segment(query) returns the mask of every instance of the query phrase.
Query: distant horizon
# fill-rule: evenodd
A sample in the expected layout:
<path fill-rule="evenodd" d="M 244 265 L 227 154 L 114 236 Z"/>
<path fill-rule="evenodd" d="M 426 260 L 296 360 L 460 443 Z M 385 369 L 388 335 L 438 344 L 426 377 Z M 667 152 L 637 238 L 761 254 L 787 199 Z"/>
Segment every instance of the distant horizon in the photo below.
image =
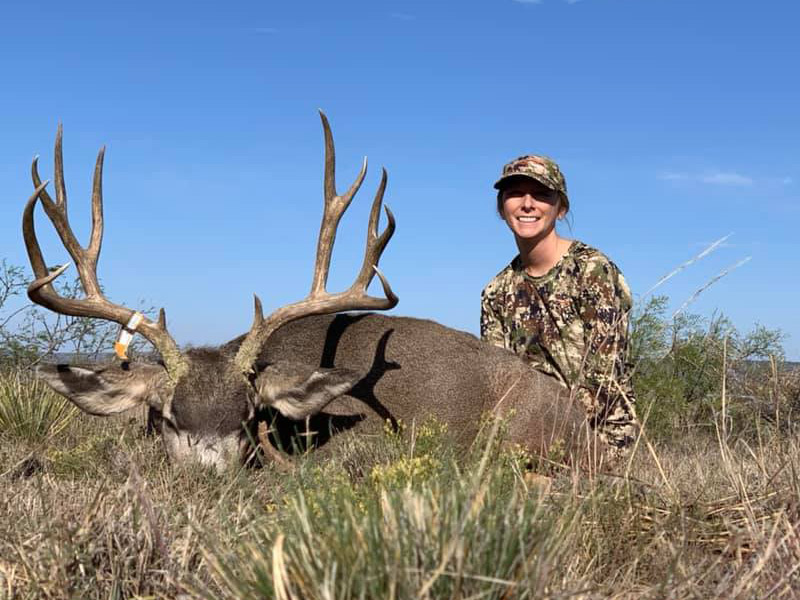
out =
<path fill-rule="evenodd" d="M 530 152 L 555 157 L 566 176 L 572 213 L 560 233 L 598 248 L 618 264 L 638 301 L 658 280 L 728 234 L 715 250 L 667 281 L 656 293 L 669 296 L 668 315 L 713 281 L 687 308 L 707 319 L 724 313 L 743 334 L 758 324 L 785 332 L 786 358 L 800 361 L 800 278 L 795 277 L 800 219 L 800 83 L 794 75 L 800 44 L 796 31 L 800 5 L 785 0 L 758 7 L 740 1 L 653 0 L 644 4 L 601 0 L 467 0 L 456 5 L 409 0 L 401 8 L 358 0 L 270 5 L 249 0 L 227 6 L 182 2 L 111 5 L 93 0 L 75 4 L 48 1 L 5 6 L 0 24 L 0 65 L 5 84 L 0 95 L 0 221 L 1 257 L 13 265 L 28 266 L 20 231 L 21 210 L 32 191 L 29 164 L 38 153 L 42 177 L 53 178 L 53 140 L 58 122 L 64 124 L 64 155 L 71 223 L 84 245 L 89 234 L 91 177 L 98 148 L 107 146 L 104 180 L 106 230 L 98 273 L 111 300 L 131 306 L 165 306 L 171 332 L 181 345 L 220 344 L 249 329 L 253 292 L 262 298 L 266 312 L 304 297 L 309 287 L 322 201 L 322 137 L 317 108 L 326 110 L 336 139 L 338 188 L 347 189 L 367 154 L 370 172 L 339 230 L 329 286 L 334 292 L 348 287 L 361 262 L 367 214 L 384 164 L 390 176 L 385 201 L 397 217 L 397 232 L 380 263 L 401 301 L 393 313 L 429 319 L 477 335 L 480 289 L 517 254 L 512 237 L 495 213 L 493 183 L 505 161 Z M 39 208 L 36 221 L 47 264 L 64 264 L 68 256 Z"/>
<path fill-rule="evenodd" d="M 48 356 L 53 356 L 55 360 L 45 360 L 42 362 L 49 363 L 57 362 L 61 360 L 68 362 L 70 358 L 93 355 L 95 353 L 59 352 L 55 352 Z M 114 352 L 102 352 L 98 354 L 98 360 L 94 361 L 88 361 L 86 362 L 97 363 L 107 361 L 114 361 L 118 360 Z M 791 369 L 800 368 L 800 361 L 785 360 L 784 364 L 786 368 Z M 769 359 L 749 359 L 745 362 L 760 364 L 760 363 L 769 364 Z M 157 356 L 157 352 L 153 352 L 137 355 L 152 359 Z"/>

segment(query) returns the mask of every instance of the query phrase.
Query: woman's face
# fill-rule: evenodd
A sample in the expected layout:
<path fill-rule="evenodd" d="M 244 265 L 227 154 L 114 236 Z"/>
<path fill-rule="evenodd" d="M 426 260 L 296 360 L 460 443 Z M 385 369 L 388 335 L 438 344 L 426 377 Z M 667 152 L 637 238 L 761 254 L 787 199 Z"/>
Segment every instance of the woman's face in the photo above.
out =
<path fill-rule="evenodd" d="M 517 239 L 536 241 L 543 239 L 554 231 L 556 221 L 565 214 L 561 203 L 559 194 L 533 179 L 525 177 L 519 177 L 512 180 L 502 191 L 503 207 L 502 216 Z"/>

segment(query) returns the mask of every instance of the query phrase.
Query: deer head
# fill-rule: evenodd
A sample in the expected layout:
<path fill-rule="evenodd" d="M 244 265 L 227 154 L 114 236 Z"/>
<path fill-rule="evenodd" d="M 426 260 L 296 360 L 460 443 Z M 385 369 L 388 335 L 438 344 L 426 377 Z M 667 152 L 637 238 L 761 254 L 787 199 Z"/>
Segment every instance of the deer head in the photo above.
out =
<path fill-rule="evenodd" d="M 367 169 L 366 158 L 357 179 L 343 196 L 336 193 L 334 144 L 327 117 L 320 111 L 325 138 L 324 205 L 311 290 L 306 299 L 281 307 L 265 318 L 257 295 L 253 325 L 236 352 L 220 349 L 199 349 L 182 352 L 168 331 L 163 308 L 155 322 L 127 307 L 110 302 L 103 294 L 96 275 L 103 234 L 102 176 L 104 149 L 99 152 L 94 173 L 92 200 L 92 229 L 88 246 L 83 249 L 69 226 L 62 154 L 62 129 L 59 124 L 55 146 L 55 201 L 46 190 L 48 183 L 40 180 L 36 158 L 31 166 L 34 191 L 23 212 L 23 236 L 35 278 L 27 291 L 31 301 L 63 315 L 105 319 L 136 330 L 152 343 L 162 357 L 162 365 L 142 364 L 125 360 L 115 364 L 87 367 L 60 365 L 40 366 L 37 375 L 88 414 L 108 416 L 145 404 L 160 414 L 165 448 L 172 462 L 197 462 L 222 468 L 246 459 L 257 410 L 269 405 L 291 419 L 302 419 L 321 411 L 331 400 L 351 389 L 364 374 L 334 367 L 327 369 L 295 364 L 263 364 L 257 359 L 270 335 L 286 323 L 305 316 L 335 313 L 344 310 L 389 310 L 399 301 L 376 265 L 395 229 L 393 214 L 385 207 L 388 225 L 381 234 L 377 228 L 388 174 L 384 171 L 370 212 L 364 262 L 350 289 L 334 294 L 325 291 L 337 225 L 362 183 Z M 76 266 L 86 298 L 76 299 L 60 296 L 51 283 L 65 271 L 69 263 L 51 272 L 45 262 L 34 230 L 34 208 L 39 201 Z M 367 289 L 375 274 L 380 279 L 385 297 L 369 296 Z"/>

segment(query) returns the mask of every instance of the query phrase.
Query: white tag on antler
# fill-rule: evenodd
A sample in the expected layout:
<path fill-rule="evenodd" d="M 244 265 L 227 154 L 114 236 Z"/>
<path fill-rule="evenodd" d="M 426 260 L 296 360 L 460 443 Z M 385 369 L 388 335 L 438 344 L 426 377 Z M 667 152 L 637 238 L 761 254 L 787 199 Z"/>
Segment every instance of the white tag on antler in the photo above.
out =
<path fill-rule="evenodd" d="M 137 328 L 144 318 L 143 314 L 137 311 L 130 318 L 127 324 L 121 327 L 117 339 L 114 344 L 114 349 L 117 356 L 123 360 L 127 360 L 127 350 L 133 338 L 133 336 Z"/>

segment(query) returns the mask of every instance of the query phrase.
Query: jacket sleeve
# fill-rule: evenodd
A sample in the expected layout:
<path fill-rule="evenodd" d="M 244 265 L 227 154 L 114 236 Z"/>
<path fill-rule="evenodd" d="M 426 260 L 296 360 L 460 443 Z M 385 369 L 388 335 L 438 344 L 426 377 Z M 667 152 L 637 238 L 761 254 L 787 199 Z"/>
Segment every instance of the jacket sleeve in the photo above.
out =
<path fill-rule="evenodd" d="M 507 347 L 501 319 L 493 305 L 493 293 L 489 285 L 482 291 L 481 298 L 480 331 L 481 339 L 493 345 L 501 347 Z"/>
<path fill-rule="evenodd" d="M 583 277 L 580 295 L 580 317 L 583 322 L 586 354 L 578 387 L 576 391 L 578 397 L 587 409 L 590 419 L 601 434 L 606 434 L 609 442 L 616 445 L 624 445 L 632 435 L 636 422 L 634 406 L 635 400 L 630 379 L 631 367 L 628 361 L 629 315 L 632 305 L 631 293 L 624 278 L 615 265 L 602 256 L 589 262 Z"/>

